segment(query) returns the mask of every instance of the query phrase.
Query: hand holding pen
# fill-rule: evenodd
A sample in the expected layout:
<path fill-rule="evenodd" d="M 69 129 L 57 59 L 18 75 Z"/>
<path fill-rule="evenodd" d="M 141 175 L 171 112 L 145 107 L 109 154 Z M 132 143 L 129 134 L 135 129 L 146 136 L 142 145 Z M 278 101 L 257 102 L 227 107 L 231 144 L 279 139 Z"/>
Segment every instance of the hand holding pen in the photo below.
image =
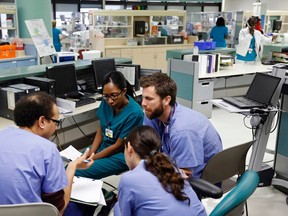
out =
<path fill-rule="evenodd" d="M 88 158 L 89 152 L 89 148 L 87 148 L 83 154 L 75 160 L 69 163 L 76 163 L 77 169 L 86 169 L 90 167 L 94 162 L 93 158 L 94 154 L 93 152 Z"/>

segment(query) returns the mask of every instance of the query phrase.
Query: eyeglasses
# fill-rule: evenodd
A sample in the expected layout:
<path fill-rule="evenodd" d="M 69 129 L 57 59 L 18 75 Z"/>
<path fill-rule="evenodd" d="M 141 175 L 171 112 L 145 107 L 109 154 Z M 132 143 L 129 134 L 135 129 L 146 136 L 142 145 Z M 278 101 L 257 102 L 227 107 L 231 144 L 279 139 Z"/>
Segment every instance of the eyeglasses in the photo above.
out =
<path fill-rule="evenodd" d="M 58 120 L 46 117 L 45 118 L 49 120 L 50 120 L 56 124 L 58 126 L 60 126 L 61 125 L 63 120 L 62 119 Z"/>
<path fill-rule="evenodd" d="M 116 100 L 123 91 L 122 89 L 119 93 L 114 93 L 110 95 L 103 95 L 105 94 L 102 95 L 103 99 L 108 100 L 109 98 L 113 100 Z"/>

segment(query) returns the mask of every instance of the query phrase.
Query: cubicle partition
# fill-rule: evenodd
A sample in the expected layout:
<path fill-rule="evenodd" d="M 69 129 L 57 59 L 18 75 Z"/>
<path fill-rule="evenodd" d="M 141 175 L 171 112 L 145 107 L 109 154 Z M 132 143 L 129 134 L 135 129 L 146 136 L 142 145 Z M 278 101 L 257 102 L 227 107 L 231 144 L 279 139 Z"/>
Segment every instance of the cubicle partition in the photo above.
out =
<path fill-rule="evenodd" d="M 213 93 L 213 86 L 209 88 L 207 92 L 207 87 L 205 83 L 199 82 L 199 62 L 186 61 L 177 59 L 168 59 L 168 68 L 167 72 L 170 77 L 176 82 L 177 86 L 177 102 L 185 106 L 193 109 L 204 114 L 207 118 L 211 118 L 212 109 L 212 105 L 209 100 Z"/>

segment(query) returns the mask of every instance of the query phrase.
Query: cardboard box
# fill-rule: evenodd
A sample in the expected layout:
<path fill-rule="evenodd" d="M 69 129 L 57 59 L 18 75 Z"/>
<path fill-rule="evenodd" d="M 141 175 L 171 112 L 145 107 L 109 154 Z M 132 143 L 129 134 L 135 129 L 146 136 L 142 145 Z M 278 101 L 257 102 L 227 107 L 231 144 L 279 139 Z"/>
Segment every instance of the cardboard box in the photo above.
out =
<path fill-rule="evenodd" d="M 194 44 L 195 41 L 198 41 L 198 36 L 188 36 L 188 43 L 190 44 Z"/>
<path fill-rule="evenodd" d="M 0 46 L 0 59 L 7 58 L 15 58 L 16 56 L 16 46 L 14 45 L 4 45 Z"/>

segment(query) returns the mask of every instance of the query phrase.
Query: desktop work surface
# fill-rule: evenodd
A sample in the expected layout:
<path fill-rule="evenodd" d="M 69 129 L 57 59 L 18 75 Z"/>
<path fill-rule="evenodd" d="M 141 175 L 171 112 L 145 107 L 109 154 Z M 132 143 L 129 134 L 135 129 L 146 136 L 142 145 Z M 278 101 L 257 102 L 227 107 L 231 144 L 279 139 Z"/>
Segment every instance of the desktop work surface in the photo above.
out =
<path fill-rule="evenodd" d="M 30 76 L 41 76 L 45 74 L 46 72 L 46 67 L 55 65 L 71 63 L 72 62 L 62 62 L 64 63 L 52 64 L 47 64 L 24 67 L 21 67 L 5 69 L 0 70 L 0 83 L 11 80 L 19 79 Z M 78 72 L 82 70 L 90 69 L 92 70 L 91 60 L 77 60 L 79 61 L 75 61 L 75 66 L 77 74 L 78 76 Z M 117 64 L 128 64 L 132 63 L 132 60 L 127 58 L 115 58 L 116 65 Z"/>

